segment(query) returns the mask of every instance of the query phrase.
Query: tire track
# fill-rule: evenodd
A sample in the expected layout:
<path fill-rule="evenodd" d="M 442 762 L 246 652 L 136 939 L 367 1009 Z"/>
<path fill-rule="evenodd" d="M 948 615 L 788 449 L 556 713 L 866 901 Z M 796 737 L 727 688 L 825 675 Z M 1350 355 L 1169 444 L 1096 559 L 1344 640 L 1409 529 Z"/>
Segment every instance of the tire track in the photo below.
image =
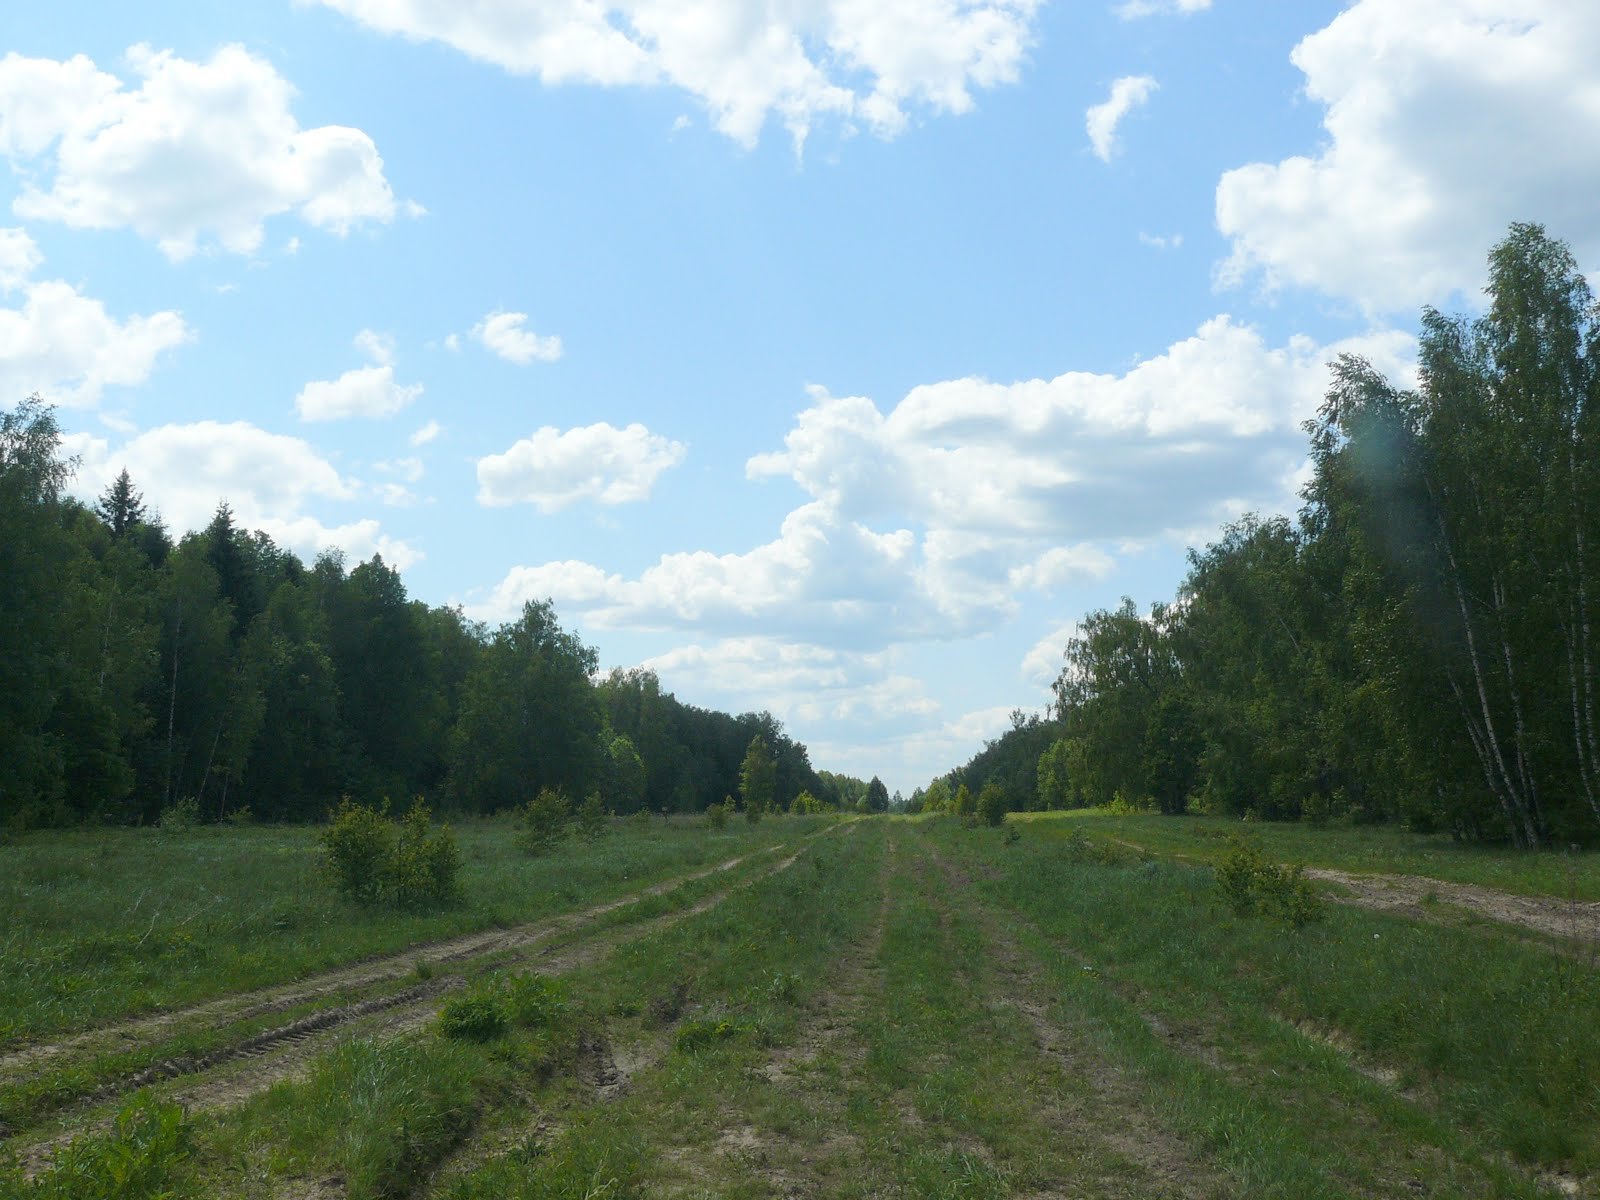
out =
<path fill-rule="evenodd" d="M 279 1012 L 413 974 L 419 964 L 427 967 L 442 966 L 541 943 L 594 922 L 612 912 L 649 897 L 663 895 L 689 883 L 732 870 L 751 859 L 783 850 L 781 843 L 675 877 L 582 910 L 508 928 L 482 931 L 418 945 L 327 971 L 289 985 L 273 985 L 82 1032 L 56 1041 L 25 1046 L 0 1056 L 0 1083 L 15 1084 L 38 1072 L 24 1070 L 65 1056 L 92 1053 L 129 1052 L 150 1046 L 174 1028 L 198 1021 L 202 1028 L 214 1028 Z"/>
<path fill-rule="evenodd" d="M 419 1029 L 435 1017 L 446 994 L 467 984 L 465 975 L 426 982 L 398 993 L 320 1012 L 205 1055 L 170 1060 L 101 1090 L 91 1103 L 104 1104 L 139 1088 L 189 1075 L 211 1075 L 171 1095 L 191 1114 L 233 1108 L 279 1082 L 298 1076 L 338 1035 L 396 1037 Z M 621 947 L 713 909 L 736 891 L 772 877 L 792 867 L 806 850 L 803 846 L 788 857 L 682 909 L 561 946 L 525 947 L 501 966 L 535 962 L 541 974 L 560 975 L 589 966 Z M 79 1137 L 111 1128 L 111 1117 L 66 1131 L 24 1148 L 20 1156 L 29 1177 L 45 1168 L 56 1149 Z M 658 884 L 627 899 L 587 909 L 588 922 L 646 896 L 671 889 Z M 678 879 L 674 887 L 730 868 L 725 864 Z M 782 850 L 781 845 L 759 853 Z M 751 856 L 739 856 L 734 865 Z"/>

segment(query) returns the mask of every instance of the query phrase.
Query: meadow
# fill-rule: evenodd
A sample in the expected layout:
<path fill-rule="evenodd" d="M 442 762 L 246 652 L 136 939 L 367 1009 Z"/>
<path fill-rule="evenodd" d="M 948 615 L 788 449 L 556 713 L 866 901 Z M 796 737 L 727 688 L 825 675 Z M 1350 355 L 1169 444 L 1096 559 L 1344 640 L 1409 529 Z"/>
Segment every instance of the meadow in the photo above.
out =
<path fill-rule="evenodd" d="M 12 1030 L 0 1047 L 0 1118 L 11 1127 L 0 1197 L 251 1197 L 1008 1197 L 1552 1197 L 1593 1194 L 1600 1166 L 1600 973 L 1585 939 L 1535 936 L 1511 921 L 1459 920 L 1449 904 L 1380 911 L 1318 882 L 1319 916 L 1298 926 L 1230 907 L 1215 878 L 1240 824 L 1055 813 L 972 829 L 950 818 L 776 818 L 714 831 L 700 822 L 615 823 L 609 835 L 528 859 L 494 823 L 464 826 L 463 903 L 410 917 L 344 904 L 318 875 L 309 832 L 270 829 L 43 835 L 0 849 L 9 909 L 35 923 L 7 925 L 10 962 L 61 963 L 97 982 L 82 993 L 50 984 L 48 965 L 4 972 Z M 1587 857 L 1493 855 L 1398 831 L 1244 829 L 1266 859 L 1497 887 L 1561 904 L 1594 883 Z M 89 962 L 66 951 L 98 919 L 105 939 L 194 937 L 184 974 L 116 999 L 140 955 Z M 238 923 L 271 902 L 303 915 L 296 924 Z M 45 888 L 65 889 L 77 917 L 55 918 Z M 109 864 L 82 876 L 64 866 L 84 858 Z M 204 858 L 214 872 L 209 890 L 192 868 Z"/>

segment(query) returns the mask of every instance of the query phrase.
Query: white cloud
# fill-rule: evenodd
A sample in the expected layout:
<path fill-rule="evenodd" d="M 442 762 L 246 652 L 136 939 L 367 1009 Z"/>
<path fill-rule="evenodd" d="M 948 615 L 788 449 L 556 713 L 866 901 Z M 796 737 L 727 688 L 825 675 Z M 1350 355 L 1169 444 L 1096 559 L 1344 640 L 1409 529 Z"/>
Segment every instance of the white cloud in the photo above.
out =
<path fill-rule="evenodd" d="M 1181 247 L 1184 239 L 1182 233 L 1175 233 L 1171 235 L 1153 235 L 1142 231 L 1137 235 L 1140 243 L 1149 247 L 1160 250 L 1176 249 Z"/>
<path fill-rule="evenodd" d="M 904 642 L 962 636 L 990 629 L 1017 611 L 1018 597 L 1106 577 L 1115 565 L 1110 549 L 1165 538 L 1177 529 L 1207 528 L 1247 507 L 1280 510 L 1294 501 L 1285 486 L 1305 456 L 1300 422 L 1315 410 L 1327 386 L 1326 360 L 1343 351 L 1366 354 L 1393 377 L 1408 374 L 1413 343 L 1407 334 L 1377 333 L 1327 346 L 1299 337 L 1280 349 L 1267 346 L 1257 331 L 1222 315 L 1164 353 L 1121 375 L 1072 374 L 1005 385 L 970 378 L 915 388 L 886 416 L 866 397 L 835 398 L 818 388 L 778 452 L 753 457 L 746 466 L 750 478 L 788 477 L 810 498 L 787 515 L 775 539 L 744 552 L 718 555 L 700 550 L 667 554 L 633 579 L 575 561 L 515 567 L 474 609 L 490 619 L 515 614 L 524 600 L 553 597 L 564 612 L 578 611 L 595 628 L 687 629 L 727 636 L 768 635 L 869 651 Z"/>
<path fill-rule="evenodd" d="M 1074 621 L 1058 626 L 1047 633 L 1026 652 L 1020 666 L 1022 677 L 1029 682 L 1047 688 L 1052 684 L 1059 675 L 1062 668 L 1067 643 L 1079 633 L 1080 626 Z"/>
<path fill-rule="evenodd" d="M 408 442 L 414 447 L 420 447 L 434 441 L 442 431 L 441 425 L 435 420 L 430 420 L 410 435 Z"/>
<path fill-rule="evenodd" d="M 101 301 L 85 296 L 63 280 L 28 282 L 26 277 L 40 262 L 36 247 L 25 236 L 0 240 L 0 273 L 10 285 L 5 290 L 23 292 L 18 308 L 0 307 L 0 395 L 18 398 L 37 392 L 46 399 L 67 407 L 93 407 L 107 386 L 136 386 L 148 379 L 162 353 L 191 340 L 192 332 L 178 312 L 166 311 L 119 320 L 109 314 Z"/>
<path fill-rule="evenodd" d="M 1125 116 L 1135 108 L 1143 105 L 1159 86 L 1154 78 L 1149 76 L 1129 76 L 1114 80 L 1107 100 L 1088 109 L 1085 115 L 1085 127 L 1095 155 L 1108 163 L 1117 149 L 1116 131 L 1118 126 Z"/>
<path fill-rule="evenodd" d="M 303 130 L 289 109 L 294 90 L 269 63 L 232 44 L 201 64 L 141 45 L 129 49 L 126 61 L 140 83 L 131 88 L 81 55 L 65 62 L 7 54 L 0 62 L 0 148 L 22 173 L 22 188 L 12 207 L 21 216 L 92 229 L 128 228 L 155 241 L 169 258 L 181 259 L 212 242 L 233 253 L 252 254 L 261 246 L 265 219 L 293 211 L 313 227 L 343 235 L 364 221 L 392 221 L 396 205 L 373 141 L 359 129 L 332 125 Z M 45 172 L 36 175 L 30 164 L 48 155 Z"/>
<path fill-rule="evenodd" d="M 684 460 L 686 446 L 653 433 L 637 422 L 620 430 L 605 422 L 562 431 L 546 426 L 502 452 L 478 460 L 479 503 L 494 506 L 531 502 L 543 512 L 553 512 L 584 499 L 607 506 L 645 500 L 659 475 Z"/>
<path fill-rule="evenodd" d="M 1212 0 L 1125 0 L 1114 9 L 1118 16 L 1126 20 L 1140 18 L 1153 15 L 1172 14 L 1189 15 L 1208 10 L 1211 6 Z"/>
<path fill-rule="evenodd" d="M 295 410 L 303 421 L 325 421 L 355 417 L 378 418 L 393 416 L 415 401 L 425 391 L 422 384 L 401 385 L 396 382 L 394 367 L 394 341 L 391 336 L 364 329 L 355 336 L 354 343 L 361 352 L 374 360 L 374 365 L 345 371 L 337 380 L 308 382 L 295 399 Z"/>
<path fill-rule="evenodd" d="M 485 0 L 466 6 L 450 0 L 301 0 L 331 7 L 380 32 L 446 43 L 474 58 L 554 84 L 669 85 L 688 91 L 704 105 L 717 129 L 747 146 L 755 144 L 769 117 L 776 116 L 799 144 L 820 117 L 863 123 L 884 137 L 901 132 L 912 110 L 961 113 L 972 107 L 972 91 L 1015 81 L 1032 37 L 1032 20 L 1041 0 L 929 0 L 925 3 L 864 3 L 859 0 L 797 0 L 777 6 L 757 0 L 707 0 L 691 6 L 666 0 Z"/>
<path fill-rule="evenodd" d="M 1349 298 L 1374 311 L 1409 310 L 1424 302 L 1444 303 L 1452 289 L 1469 290 L 1482 283 L 1486 251 L 1514 220 L 1535 220 L 1572 242 L 1585 260 L 1600 256 L 1600 139 L 1599 6 L 1588 0 L 1360 0 L 1292 51 L 1311 98 L 1325 106 L 1325 139 L 1316 156 L 1247 165 L 1223 175 L 1216 192 L 1217 226 L 1233 245 L 1219 278 L 1229 284 L 1257 274 L 1268 287 L 1289 284 Z"/>
<path fill-rule="evenodd" d="M 472 336 L 486 348 L 503 359 L 519 365 L 528 365 L 534 361 L 555 362 L 561 357 L 563 351 L 560 336 L 541 336 L 523 327 L 529 317 L 523 312 L 501 312 L 490 313 L 471 330 Z"/>
<path fill-rule="evenodd" d="M 163 426 L 145 431 L 114 449 L 106 441 L 77 434 L 65 439 L 69 452 L 81 454 L 83 462 L 72 488 L 86 500 L 97 496 L 124 467 L 175 535 L 205 527 L 220 501 L 228 501 L 238 527 L 263 530 L 281 545 L 309 558 L 324 549 L 338 548 L 357 561 L 381 552 L 388 563 L 402 569 L 422 559 L 420 551 L 385 534 L 371 517 L 329 526 L 305 511 L 313 503 L 355 499 L 360 490 L 305 440 L 268 432 L 246 422 L 201 422 Z"/>
<path fill-rule="evenodd" d="M 421 480 L 425 472 L 425 467 L 420 457 L 408 456 L 402 458 L 377 462 L 373 465 L 379 472 L 397 476 L 407 482 L 415 483 Z"/>
<path fill-rule="evenodd" d="M 43 261 L 43 257 L 33 239 L 22 228 L 0 228 L 0 293 L 8 293 L 19 287 Z"/>

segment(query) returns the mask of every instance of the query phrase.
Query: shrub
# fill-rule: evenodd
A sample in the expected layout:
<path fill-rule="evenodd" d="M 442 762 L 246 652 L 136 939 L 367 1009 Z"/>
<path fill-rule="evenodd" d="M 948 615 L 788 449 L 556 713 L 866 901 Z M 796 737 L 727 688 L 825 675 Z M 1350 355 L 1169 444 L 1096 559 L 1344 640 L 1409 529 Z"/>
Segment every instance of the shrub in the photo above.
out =
<path fill-rule="evenodd" d="M 717 803 L 708 806 L 705 812 L 705 819 L 710 828 L 714 830 L 720 830 L 726 827 L 728 817 L 727 810 L 723 804 Z"/>
<path fill-rule="evenodd" d="M 197 799 L 193 797 L 184 797 L 175 801 L 161 812 L 158 822 L 159 827 L 164 833 L 180 833 L 188 831 L 200 823 L 200 813 Z"/>
<path fill-rule="evenodd" d="M 389 870 L 390 882 L 396 903 L 407 908 L 447 902 L 458 897 L 457 876 L 460 864 L 460 854 L 453 834 L 447 826 L 432 830 L 429 810 L 419 796 L 401 823 Z"/>
<path fill-rule="evenodd" d="M 795 798 L 791 805 L 790 812 L 796 815 L 812 815 L 819 814 L 825 811 L 825 805 L 807 790 L 802 790 Z"/>
<path fill-rule="evenodd" d="M 372 903 L 380 897 L 387 886 L 397 841 L 396 831 L 387 816 L 387 805 L 381 810 L 352 802 L 349 797 L 343 797 L 328 826 L 319 837 L 325 856 L 327 869 L 341 894 L 360 903 Z"/>
<path fill-rule="evenodd" d="M 1003 789 L 998 783 L 990 782 L 985 785 L 981 791 L 977 803 L 977 815 L 984 824 L 993 827 L 998 827 L 1004 823 L 1007 810 L 1007 800 Z"/>
<path fill-rule="evenodd" d="M 591 792 L 576 813 L 576 823 L 579 834 L 586 842 L 594 842 L 608 831 L 609 815 L 605 808 L 600 796 L 597 792 Z"/>
<path fill-rule="evenodd" d="M 488 1042 L 501 1036 L 509 1029 L 509 1022 L 503 1007 L 494 996 L 476 990 L 453 998 L 443 1005 L 437 1017 L 438 1030 L 444 1036 L 453 1040 Z"/>
<path fill-rule="evenodd" d="M 57 1152 L 48 1168 L 28 1180 L 21 1165 L 0 1155 L 0 1196 L 32 1200 L 168 1200 L 179 1195 L 171 1178 L 174 1169 L 190 1152 L 190 1130 L 179 1105 L 146 1099 L 132 1102 L 118 1114 L 114 1131 L 108 1136 L 80 1138 Z"/>
<path fill-rule="evenodd" d="M 553 849 L 565 835 L 573 815 L 571 801 L 561 790 L 544 788 L 521 809 L 522 831 L 518 843 L 529 854 L 542 855 Z"/>
<path fill-rule="evenodd" d="M 327 869 L 340 893 L 359 903 L 372 903 L 384 899 L 407 908 L 451 901 L 458 896 L 457 875 L 461 858 L 453 835 L 447 826 L 432 830 L 429 810 L 419 797 L 399 825 L 389 819 L 387 800 L 381 809 L 356 804 L 345 796 L 320 838 L 324 851 Z"/>
<path fill-rule="evenodd" d="M 681 1026 L 674 1038 L 674 1050 L 692 1056 L 716 1043 L 734 1038 L 745 1030 L 728 1017 L 713 1017 L 687 1022 Z"/>
<path fill-rule="evenodd" d="M 1304 874 L 1301 866 L 1290 868 L 1267 861 L 1256 847 L 1236 839 L 1215 869 L 1216 884 L 1224 899 L 1239 916 L 1260 915 L 1280 921 L 1298 930 L 1323 916 L 1323 902 Z"/>

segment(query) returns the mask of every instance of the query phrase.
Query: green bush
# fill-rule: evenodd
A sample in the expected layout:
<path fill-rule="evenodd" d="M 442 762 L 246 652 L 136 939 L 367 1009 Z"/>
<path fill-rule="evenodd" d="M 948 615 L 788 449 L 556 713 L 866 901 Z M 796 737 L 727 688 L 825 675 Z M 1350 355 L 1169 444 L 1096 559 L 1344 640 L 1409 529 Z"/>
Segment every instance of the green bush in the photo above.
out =
<path fill-rule="evenodd" d="M 548 853 L 564 838 L 573 815 L 571 800 L 559 789 L 542 788 L 536 797 L 524 806 L 520 814 L 522 829 L 518 839 L 519 846 L 528 853 L 536 856 Z"/>
<path fill-rule="evenodd" d="M 145 1099 L 131 1103 L 118 1114 L 114 1131 L 108 1136 L 82 1138 L 57 1151 L 49 1167 L 28 1180 L 20 1163 L 0 1157 L 0 1197 L 18 1200 L 172 1200 L 183 1193 L 174 1188 L 171 1177 L 174 1169 L 190 1152 L 190 1132 L 180 1105 Z"/>
<path fill-rule="evenodd" d="M 476 990 L 453 998 L 443 1005 L 437 1017 L 438 1031 L 449 1039 L 483 1043 L 494 1040 L 505 1034 L 509 1028 L 509 1021 L 502 1005 L 494 996 Z"/>
<path fill-rule="evenodd" d="M 977 815 L 984 824 L 993 827 L 1003 825 L 1008 808 L 1006 796 L 1003 788 L 997 782 L 989 782 L 982 788 L 977 803 Z"/>
<path fill-rule="evenodd" d="M 726 827 L 728 816 L 727 809 L 723 804 L 717 803 L 708 806 L 705 812 L 705 819 L 710 828 L 714 830 L 720 830 Z"/>
<path fill-rule="evenodd" d="M 712 1017 L 688 1022 L 680 1027 L 674 1038 L 674 1049 L 679 1053 L 694 1056 L 716 1043 L 734 1038 L 746 1030 L 728 1017 Z"/>
<path fill-rule="evenodd" d="M 327 829 L 320 836 L 328 870 L 341 894 L 362 904 L 386 900 L 402 907 L 419 907 L 457 899 L 460 853 L 449 827 L 432 828 L 429 810 L 419 797 L 398 825 L 388 817 L 387 802 L 379 809 L 353 803 L 347 796 L 342 800 Z"/>
<path fill-rule="evenodd" d="M 326 867 L 340 893 L 358 903 L 372 903 L 380 898 L 388 884 L 391 865 L 394 861 L 397 838 L 396 830 L 387 815 L 387 804 L 382 810 L 353 803 L 349 797 L 343 797 L 328 826 L 318 837 L 325 854 Z"/>
<path fill-rule="evenodd" d="M 1256 847 L 1241 840 L 1236 840 L 1215 868 L 1216 884 L 1225 901 L 1236 914 L 1242 916 L 1261 915 L 1299 929 L 1321 918 L 1323 914 L 1323 902 L 1299 866 L 1290 868 L 1267 861 Z"/>
<path fill-rule="evenodd" d="M 609 815 L 598 792 L 591 792 L 577 811 L 575 819 L 579 835 L 587 842 L 593 843 L 608 831 Z"/>
<path fill-rule="evenodd" d="M 460 855 L 454 836 L 447 825 L 433 831 L 429 810 L 419 796 L 400 824 L 389 872 L 394 898 L 399 905 L 412 908 L 447 902 L 458 897 L 457 873 L 460 865 Z"/>
<path fill-rule="evenodd" d="M 170 804 L 162 811 L 158 820 L 159 827 L 163 832 L 172 833 L 186 832 L 199 824 L 201 819 L 198 802 L 195 797 L 183 797 Z"/>

